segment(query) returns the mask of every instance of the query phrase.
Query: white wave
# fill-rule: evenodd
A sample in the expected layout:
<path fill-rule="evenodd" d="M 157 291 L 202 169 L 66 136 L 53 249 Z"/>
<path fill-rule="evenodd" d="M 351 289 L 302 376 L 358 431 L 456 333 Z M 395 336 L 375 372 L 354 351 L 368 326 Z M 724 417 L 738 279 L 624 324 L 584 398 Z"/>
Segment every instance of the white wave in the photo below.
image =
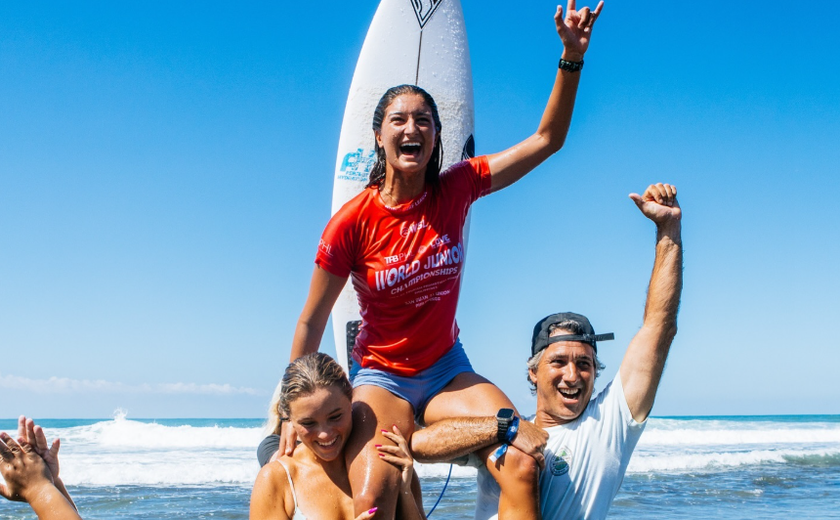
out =
<path fill-rule="evenodd" d="M 44 429 L 49 439 L 59 435 L 62 439 L 62 476 L 67 485 L 84 486 L 110 486 L 127 485 L 150 486 L 229 485 L 251 486 L 259 470 L 255 450 L 262 437 L 261 427 L 173 426 L 129 420 L 122 411 L 118 411 L 113 420 L 98 422 L 91 425 L 56 429 Z M 417 464 L 416 469 L 422 478 L 445 477 L 449 471 L 449 464 Z M 453 478 L 474 477 L 475 468 L 455 466 L 452 471 Z"/>
<path fill-rule="evenodd" d="M 227 484 L 249 486 L 253 483 L 259 469 L 252 449 L 238 453 L 224 454 L 212 451 L 180 453 L 170 451 L 166 452 L 77 454 L 69 454 L 62 458 L 62 478 L 68 485 L 81 486 L 109 486 L 129 485 L 158 486 L 209 485 Z"/>
<path fill-rule="evenodd" d="M 833 428 L 779 428 L 758 430 L 754 429 L 731 429 L 709 430 L 687 429 L 673 429 L 669 430 L 653 429 L 646 431 L 642 436 L 639 446 L 696 446 L 771 444 L 775 445 L 821 443 L 835 443 L 840 444 L 840 425 Z"/>
<path fill-rule="evenodd" d="M 259 469 L 255 455 L 255 450 L 262 437 L 260 428 L 179 425 L 172 426 L 128 420 L 124 412 L 118 411 L 113 420 L 98 422 L 91 425 L 56 429 L 45 429 L 48 438 L 59 435 L 62 439 L 62 477 L 68 485 L 101 486 L 132 485 L 157 486 L 237 484 L 251 486 Z"/>
<path fill-rule="evenodd" d="M 207 426 L 198 427 L 189 425 L 173 426 L 129 420 L 122 414 L 118 413 L 114 420 L 99 422 L 92 425 L 58 429 L 44 429 L 49 437 L 60 436 L 66 449 L 83 449 L 87 452 L 99 447 L 119 448 L 152 449 L 156 451 L 183 448 L 193 449 L 224 448 L 255 448 L 262 439 L 261 428 L 257 427 L 252 428 Z"/>
<path fill-rule="evenodd" d="M 628 469 L 628 473 L 681 472 L 696 470 L 708 470 L 723 469 L 767 463 L 787 463 L 790 458 L 835 456 L 840 455 L 840 448 L 824 450 L 760 450 L 737 452 L 718 452 L 664 455 L 656 455 L 636 453 L 631 460 Z"/>

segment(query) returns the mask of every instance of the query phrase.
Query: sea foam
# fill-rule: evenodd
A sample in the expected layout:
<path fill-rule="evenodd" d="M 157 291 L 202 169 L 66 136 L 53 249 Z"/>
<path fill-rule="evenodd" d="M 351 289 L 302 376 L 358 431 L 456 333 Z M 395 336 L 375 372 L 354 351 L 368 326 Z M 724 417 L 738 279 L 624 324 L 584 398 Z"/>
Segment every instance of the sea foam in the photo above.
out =
<path fill-rule="evenodd" d="M 209 486 L 228 485 L 251 487 L 259 470 L 254 452 L 263 435 L 258 421 L 168 421 L 164 423 L 130 420 L 122 412 L 112 419 L 84 425 L 45 429 L 49 438 L 61 437 L 62 477 L 67 484 L 78 486 Z M 629 473 L 690 473 L 700 471 L 720 472 L 750 466 L 772 464 L 840 468 L 840 421 L 813 421 L 687 420 L 654 418 L 650 420 L 628 468 Z M 424 479 L 446 477 L 451 467 L 447 464 L 417 464 L 417 472 Z M 453 466 L 453 478 L 474 478 L 475 467 Z"/>

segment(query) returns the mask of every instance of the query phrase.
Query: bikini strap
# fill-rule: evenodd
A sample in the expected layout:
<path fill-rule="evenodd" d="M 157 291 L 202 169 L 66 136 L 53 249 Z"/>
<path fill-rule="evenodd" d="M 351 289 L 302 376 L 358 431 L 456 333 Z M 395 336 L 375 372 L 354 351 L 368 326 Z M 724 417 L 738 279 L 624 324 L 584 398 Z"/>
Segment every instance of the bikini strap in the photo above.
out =
<path fill-rule="evenodd" d="M 286 473 L 292 493 L 295 508 L 295 512 L 297 512 L 298 507 L 295 490 L 289 470 L 285 463 L 283 463 L 279 458 L 275 460 L 282 465 Z"/>

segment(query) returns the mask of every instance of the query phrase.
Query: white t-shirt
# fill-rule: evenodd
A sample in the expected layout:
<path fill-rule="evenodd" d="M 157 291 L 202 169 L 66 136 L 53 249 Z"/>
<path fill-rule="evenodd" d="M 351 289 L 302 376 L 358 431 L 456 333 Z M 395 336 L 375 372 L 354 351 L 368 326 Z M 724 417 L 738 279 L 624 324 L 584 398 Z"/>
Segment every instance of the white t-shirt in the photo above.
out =
<path fill-rule="evenodd" d="M 545 429 L 550 434 L 545 451 L 546 466 L 540 477 L 540 506 L 544 520 L 588 519 L 604 519 L 621 484 L 629 461 L 646 423 L 639 423 L 634 420 L 625 399 L 620 376 L 616 375 L 614 379 L 587 407 L 578 419 L 570 423 Z M 475 520 L 497 519 L 500 488 L 491 474 L 481 465 L 478 471 L 478 495 Z"/>

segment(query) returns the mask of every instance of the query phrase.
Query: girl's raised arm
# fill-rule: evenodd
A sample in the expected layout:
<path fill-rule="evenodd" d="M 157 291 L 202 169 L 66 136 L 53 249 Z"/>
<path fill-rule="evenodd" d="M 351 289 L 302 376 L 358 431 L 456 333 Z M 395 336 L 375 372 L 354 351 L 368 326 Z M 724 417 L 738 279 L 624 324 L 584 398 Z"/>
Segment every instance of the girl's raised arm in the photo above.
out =
<path fill-rule="evenodd" d="M 553 88 L 536 133 L 514 146 L 502 152 L 488 156 L 491 174 L 491 191 L 496 191 L 512 184 L 535 168 L 562 147 L 565 141 L 571 121 L 584 55 L 588 47 L 593 26 L 603 7 L 602 0 L 593 12 L 588 6 L 576 11 L 575 0 L 569 0 L 565 18 L 562 6 L 558 6 L 554 17 L 557 31 L 564 45 L 564 49 Z"/>

